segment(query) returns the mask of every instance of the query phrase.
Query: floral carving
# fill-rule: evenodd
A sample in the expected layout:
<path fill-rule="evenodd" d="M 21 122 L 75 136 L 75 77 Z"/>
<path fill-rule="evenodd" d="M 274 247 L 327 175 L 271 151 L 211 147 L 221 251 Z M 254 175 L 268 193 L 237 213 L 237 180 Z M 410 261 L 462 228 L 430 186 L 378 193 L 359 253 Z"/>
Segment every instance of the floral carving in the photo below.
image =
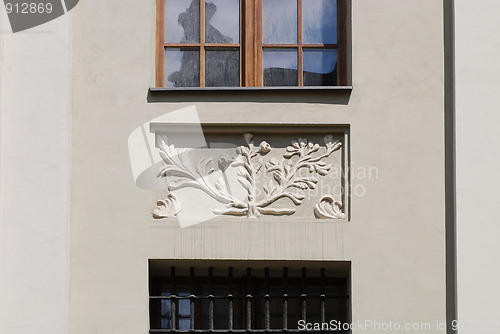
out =
<path fill-rule="evenodd" d="M 263 157 L 272 150 L 271 145 L 263 140 L 258 146 L 254 143 L 252 134 L 248 133 L 244 135 L 247 146 L 239 146 L 236 151 L 238 155 L 235 160 L 228 156 L 221 157 L 218 162 L 219 167 L 223 171 L 230 167 L 237 168 L 237 180 L 245 188 L 247 195 L 246 200 L 239 200 L 230 194 L 222 178 L 213 183 L 207 178 L 215 171 L 209 158 L 202 159 L 194 166 L 187 149 L 177 149 L 172 145 L 166 145 L 166 138 L 160 138 L 160 154 L 165 164 L 158 175 L 162 177 L 175 176 L 169 186 L 169 190 L 179 189 L 183 187 L 196 187 L 218 201 L 227 205 L 225 209 L 214 210 L 215 214 L 245 216 L 252 218 L 256 218 L 262 215 L 290 215 L 296 212 L 296 208 L 274 208 L 270 206 L 282 197 L 289 200 L 296 206 L 301 205 L 305 197 L 301 192 L 315 188 L 319 180 L 314 176 L 305 177 L 300 175 L 302 169 L 308 170 L 310 174 L 323 176 L 327 175 L 332 166 L 322 161 L 341 148 L 342 144 L 338 141 L 334 141 L 332 135 L 326 135 L 324 139 L 326 151 L 319 153 L 321 146 L 302 138 L 292 141 L 291 146 L 286 147 L 286 152 L 280 160 L 273 157 L 265 163 Z M 258 175 L 262 174 L 263 166 L 266 173 L 272 175 L 272 179 L 262 188 L 264 196 L 258 196 L 257 185 Z"/>
<path fill-rule="evenodd" d="M 166 199 L 158 200 L 157 202 L 157 206 L 152 214 L 154 218 L 158 219 L 163 218 L 167 218 L 176 216 L 179 212 L 181 208 L 180 203 L 175 195 L 169 192 Z"/>
<path fill-rule="evenodd" d="M 342 212 L 342 203 L 334 199 L 332 196 L 326 195 L 321 198 L 318 204 L 315 205 L 314 212 L 317 218 L 322 219 L 342 219 L 346 217 L 345 213 Z"/>

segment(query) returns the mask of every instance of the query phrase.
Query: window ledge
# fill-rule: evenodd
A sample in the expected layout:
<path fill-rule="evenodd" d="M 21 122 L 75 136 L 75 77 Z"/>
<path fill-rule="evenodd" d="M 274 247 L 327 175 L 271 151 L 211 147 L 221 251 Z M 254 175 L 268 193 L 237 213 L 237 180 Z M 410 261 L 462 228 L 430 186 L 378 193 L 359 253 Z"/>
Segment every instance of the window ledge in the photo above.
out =
<path fill-rule="evenodd" d="M 347 105 L 349 101 L 352 91 L 353 86 L 310 86 L 306 87 L 165 87 L 155 87 L 149 88 L 147 98 L 148 103 L 190 102 L 256 102 L 279 103 L 317 103 Z"/>
<path fill-rule="evenodd" d="M 353 87 L 351 86 L 306 86 L 302 87 L 292 86 L 279 86 L 275 87 L 153 87 L 149 88 L 151 93 L 158 92 L 173 92 L 196 91 L 298 91 L 296 90 L 303 91 L 351 91 Z"/>

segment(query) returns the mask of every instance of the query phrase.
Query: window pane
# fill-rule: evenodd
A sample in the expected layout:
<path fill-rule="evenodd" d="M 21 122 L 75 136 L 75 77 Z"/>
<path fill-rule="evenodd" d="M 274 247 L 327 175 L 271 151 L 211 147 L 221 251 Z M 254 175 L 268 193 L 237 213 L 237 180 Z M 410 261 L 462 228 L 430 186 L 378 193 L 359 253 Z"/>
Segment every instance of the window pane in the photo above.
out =
<path fill-rule="evenodd" d="M 337 50 L 333 49 L 303 49 L 303 82 L 304 86 L 332 86 L 337 84 Z"/>
<path fill-rule="evenodd" d="M 185 42 L 190 43 L 199 42 L 200 38 L 200 7 L 199 0 L 165 0 L 165 43 L 174 43 Z"/>
<path fill-rule="evenodd" d="M 182 318 L 178 320 L 178 329 L 181 330 L 189 330 L 190 328 L 190 319 L 188 318 Z"/>
<path fill-rule="evenodd" d="M 191 49 L 168 48 L 165 53 L 165 87 L 198 87 L 200 81 L 199 73 L 200 69 L 199 58 L 199 51 Z"/>
<path fill-rule="evenodd" d="M 303 26 L 303 43 L 337 44 L 337 0 L 304 0 L 302 8 Z"/>
<path fill-rule="evenodd" d="M 205 22 L 206 36 L 205 38 L 207 43 L 239 43 L 239 0 L 207 0 L 205 4 Z"/>
<path fill-rule="evenodd" d="M 164 299 L 160 300 L 161 307 L 160 312 L 160 328 L 165 329 L 170 329 L 171 327 L 171 300 L 167 299 Z M 168 292 L 162 289 L 161 295 L 164 296 L 171 296 L 170 292 Z"/>
<path fill-rule="evenodd" d="M 264 79 L 264 86 L 294 86 L 298 85 L 297 54 L 297 50 L 293 49 L 265 49 L 263 55 Z"/>
<path fill-rule="evenodd" d="M 179 299 L 178 302 L 178 314 L 183 317 L 189 317 L 190 315 L 190 300 L 188 299 Z M 181 296 L 189 296 L 190 293 L 188 292 L 179 292 L 178 295 Z"/>
<path fill-rule="evenodd" d="M 206 67 L 205 78 L 205 87 L 230 87 L 239 86 L 239 49 L 233 49 L 231 50 L 226 50 L 206 51 L 205 56 Z"/>
<path fill-rule="evenodd" d="M 297 0 L 263 0 L 263 44 L 276 44 L 297 43 Z"/>

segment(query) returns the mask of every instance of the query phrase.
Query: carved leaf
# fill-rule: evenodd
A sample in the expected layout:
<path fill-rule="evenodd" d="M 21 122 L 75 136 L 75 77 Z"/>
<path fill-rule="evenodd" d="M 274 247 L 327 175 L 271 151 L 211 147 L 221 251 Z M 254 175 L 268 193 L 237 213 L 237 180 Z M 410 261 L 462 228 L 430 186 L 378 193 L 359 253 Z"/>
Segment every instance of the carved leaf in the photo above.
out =
<path fill-rule="evenodd" d="M 317 179 L 313 177 L 308 177 L 310 178 L 303 178 L 298 180 L 293 183 L 292 183 L 291 187 L 295 187 L 304 190 L 309 188 L 310 189 L 314 189 L 318 181 Z"/>
<path fill-rule="evenodd" d="M 332 196 L 326 195 L 321 198 L 319 202 L 315 207 L 314 212 L 317 218 L 322 219 L 342 219 L 346 217 L 345 213 L 342 212 L 342 202 L 335 200 Z"/>
<path fill-rule="evenodd" d="M 266 215 L 291 215 L 295 213 L 296 211 L 295 209 L 279 208 L 258 208 L 259 213 Z"/>
<path fill-rule="evenodd" d="M 168 218 L 176 216 L 180 211 L 181 207 L 179 202 L 177 198 L 173 193 L 169 193 L 166 198 L 167 199 L 157 201 L 157 206 L 152 213 L 152 214 L 155 219 Z"/>
<path fill-rule="evenodd" d="M 216 189 L 220 191 L 226 192 L 227 191 L 225 183 L 222 177 L 219 177 L 216 183 L 215 184 Z"/>

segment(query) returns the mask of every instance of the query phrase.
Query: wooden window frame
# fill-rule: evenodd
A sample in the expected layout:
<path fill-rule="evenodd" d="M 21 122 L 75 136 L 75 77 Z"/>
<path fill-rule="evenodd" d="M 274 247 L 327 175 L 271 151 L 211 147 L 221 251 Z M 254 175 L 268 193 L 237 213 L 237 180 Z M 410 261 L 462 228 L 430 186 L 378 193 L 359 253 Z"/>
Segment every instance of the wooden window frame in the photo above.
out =
<path fill-rule="evenodd" d="M 200 0 L 200 43 L 165 43 L 165 0 L 156 0 L 156 60 L 155 83 L 156 87 L 165 87 L 165 50 L 169 48 L 188 48 L 200 51 L 200 87 L 205 87 L 205 50 L 230 49 L 239 48 L 240 87 L 263 87 L 263 49 L 297 48 L 298 62 L 298 87 L 303 87 L 303 49 L 337 49 L 337 86 L 347 86 L 347 81 L 347 0 L 337 0 L 337 44 L 308 44 L 302 43 L 302 3 L 308 0 L 297 0 L 297 44 L 263 44 L 263 0 L 239 0 L 240 8 L 239 14 L 240 34 L 239 43 L 205 43 L 205 0 Z"/>

